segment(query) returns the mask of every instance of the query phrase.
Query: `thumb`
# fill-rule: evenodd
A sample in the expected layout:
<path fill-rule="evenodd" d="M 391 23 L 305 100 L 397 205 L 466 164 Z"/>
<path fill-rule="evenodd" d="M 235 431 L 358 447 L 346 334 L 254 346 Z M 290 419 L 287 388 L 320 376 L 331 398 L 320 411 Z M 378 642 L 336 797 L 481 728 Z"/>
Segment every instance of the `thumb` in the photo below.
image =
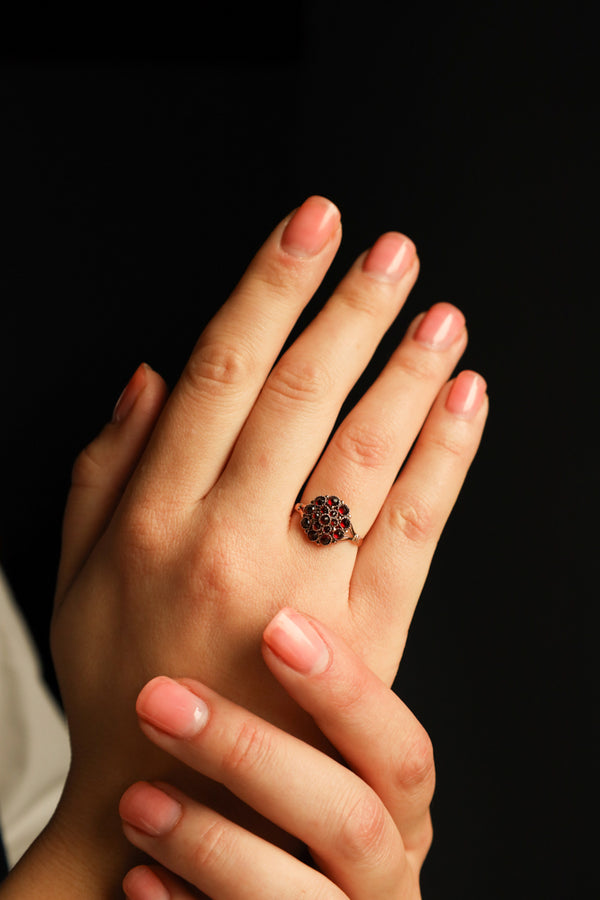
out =
<path fill-rule="evenodd" d="M 78 456 L 73 466 L 71 484 L 64 516 L 62 538 L 62 549 L 57 582 L 57 603 L 61 599 L 102 534 L 116 508 L 131 475 L 144 449 L 167 398 L 167 390 L 163 379 L 146 364 L 140 364 L 116 404 L 112 420 Z"/>

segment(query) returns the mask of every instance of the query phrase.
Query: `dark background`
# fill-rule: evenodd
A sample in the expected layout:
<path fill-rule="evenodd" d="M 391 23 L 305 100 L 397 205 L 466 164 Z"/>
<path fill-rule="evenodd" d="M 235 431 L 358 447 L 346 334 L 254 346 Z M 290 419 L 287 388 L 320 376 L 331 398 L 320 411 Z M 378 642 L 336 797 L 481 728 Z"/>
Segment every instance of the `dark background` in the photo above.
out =
<path fill-rule="evenodd" d="M 0 71 L 2 263 L 0 330 L 2 389 L 0 558 L 42 651 L 52 686 L 46 636 L 59 546 L 60 521 L 72 460 L 110 416 L 113 404 L 139 361 L 146 360 L 173 384 L 203 324 L 225 298 L 269 229 L 310 193 L 324 193 L 340 205 L 345 241 L 316 305 L 359 253 L 387 229 L 405 230 L 417 242 L 422 264 L 420 282 L 376 361 L 376 371 L 413 315 L 440 299 L 458 303 L 466 315 L 472 342 L 461 366 L 480 370 L 488 381 L 492 409 L 485 439 L 432 567 L 395 686 L 431 733 L 436 748 L 439 783 L 433 810 L 436 840 L 422 877 L 424 898 L 572 898 L 588 896 L 596 885 L 592 788 L 596 781 L 592 738 L 596 578 L 592 576 L 596 448 L 597 294 L 595 29 L 577 6 L 554 3 L 423 5 L 369 3 L 357 15 L 345 4 L 306 2 L 271 13 L 222 11 L 193 26 L 174 21 L 151 40 L 122 38 L 118 22 L 97 21 L 86 32 L 108 36 L 86 52 L 58 39 L 6 54 Z"/>

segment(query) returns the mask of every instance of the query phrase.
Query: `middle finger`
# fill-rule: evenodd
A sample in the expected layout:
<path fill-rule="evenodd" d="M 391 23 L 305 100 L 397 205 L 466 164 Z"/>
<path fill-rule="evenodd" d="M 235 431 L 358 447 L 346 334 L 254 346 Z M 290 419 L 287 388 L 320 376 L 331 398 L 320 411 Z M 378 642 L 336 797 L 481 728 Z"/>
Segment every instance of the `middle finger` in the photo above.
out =
<path fill-rule="evenodd" d="M 240 483 L 251 481 L 270 510 L 279 509 L 284 516 L 289 516 L 290 496 L 295 497 L 318 459 L 348 393 L 366 367 L 383 335 L 397 315 L 417 278 L 418 262 L 413 242 L 399 233 L 389 233 L 380 237 L 370 251 L 358 259 L 323 309 L 284 355 L 271 373 L 241 434 L 224 474 L 223 485 L 237 492 Z"/>

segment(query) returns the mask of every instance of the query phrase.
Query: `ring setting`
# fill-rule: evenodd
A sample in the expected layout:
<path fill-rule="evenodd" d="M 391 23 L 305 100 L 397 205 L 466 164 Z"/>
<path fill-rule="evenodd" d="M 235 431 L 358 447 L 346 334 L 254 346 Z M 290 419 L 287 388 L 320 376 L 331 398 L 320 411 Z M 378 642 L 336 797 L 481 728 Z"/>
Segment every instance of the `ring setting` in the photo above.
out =
<path fill-rule="evenodd" d="M 359 546 L 363 540 L 355 531 L 351 521 L 350 509 L 347 504 L 334 495 L 320 495 L 307 504 L 296 504 L 294 508 L 301 516 L 300 524 L 310 541 L 318 546 L 330 546 L 348 540 Z"/>

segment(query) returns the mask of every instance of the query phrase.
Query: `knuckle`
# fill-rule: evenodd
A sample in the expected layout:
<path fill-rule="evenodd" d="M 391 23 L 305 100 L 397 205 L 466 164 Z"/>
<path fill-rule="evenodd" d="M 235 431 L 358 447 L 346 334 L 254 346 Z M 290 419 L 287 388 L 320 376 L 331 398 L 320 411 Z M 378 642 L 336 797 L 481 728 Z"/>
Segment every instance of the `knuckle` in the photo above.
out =
<path fill-rule="evenodd" d="M 433 745 L 430 736 L 423 727 L 419 726 L 417 733 L 408 746 L 404 755 L 400 762 L 398 770 L 398 781 L 404 792 L 417 793 L 421 794 L 428 793 L 430 802 L 433 795 L 435 783 L 435 769 Z"/>
<path fill-rule="evenodd" d="M 315 404 L 330 387 L 330 380 L 325 367 L 311 360 L 296 358 L 282 361 L 274 370 L 266 383 L 265 388 L 279 403 L 290 404 L 304 403 Z"/>
<path fill-rule="evenodd" d="M 220 871 L 224 860 L 228 858 L 232 851 L 232 838 L 230 830 L 225 822 L 219 820 L 211 823 L 203 832 L 199 831 L 195 833 L 195 842 L 192 852 L 192 866 L 199 871 Z"/>
<path fill-rule="evenodd" d="M 102 474 L 103 468 L 103 463 L 100 455 L 98 452 L 97 442 L 94 441 L 89 444 L 79 453 L 74 462 L 71 474 L 71 482 L 72 486 L 85 488 L 93 486 L 97 483 Z"/>
<path fill-rule="evenodd" d="M 367 790 L 349 804 L 339 837 L 340 843 L 339 848 L 344 857 L 353 863 L 378 867 L 388 858 L 390 850 L 389 818 L 382 803 L 373 791 Z"/>
<path fill-rule="evenodd" d="M 167 516 L 162 514 L 160 510 L 150 503 L 137 502 L 129 505 L 119 516 L 119 540 L 116 547 L 121 550 L 126 565 L 132 554 L 142 556 L 147 559 L 156 559 L 158 552 L 169 546 L 169 528 L 170 522 Z"/>
<path fill-rule="evenodd" d="M 253 269 L 251 280 L 248 285 L 248 292 L 253 297 L 266 295 L 271 299 L 288 303 L 295 294 L 293 288 L 295 283 L 304 279 L 303 267 L 298 259 L 290 256 L 265 254 L 261 256 L 260 265 Z"/>
<path fill-rule="evenodd" d="M 351 423 L 340 429 L 334 440 L 336 451 L 353 464 L 357 464 L 372 469 L 380 469 L 389 461 L 393 448 L 393 438 L 391 434 L 380 426 L 369 423 Z"/>
<path fill-rule="evenodd" d="M 418 854 L 419 860 L 422 864 L 427 856 L 433 843 L 434 833 L 431 817 L 428 815 L 420 831 L 412 840 L 410 849 Z"/>
<path fill-rule="evenodd" d="M 417 495 L 402 498 L 391 506 L 390 513 L 391 520 L 390 524 L 393 529 L 400 532 L 409 541 L 416 544 L 427 544 L 437 539 L 438 528 L 437 519 L 429 503 Z"/>
<path fill-rule="evenodd" d="M 370 677 L 360 668 L 355 671 L 350 671 L 345 677 L 343 687 L 343 692 L 335 697 L 335 706 L 336 714 L 344 719 L 349 720 L 355 715 L 359 718 L 364 715 L 365 697 L 368 693 L 367 688 L 367 683 Z"/>
<path fill-rule="evenodd" d="M 411 379 L 421 382 L 427 382 L 438 379 L 439 375 L 435 363 L 437 360 L 431 358 L 431 355 L 426 352 L 422 352 L 413 350 L 408 351 L 406 347 L 402 347 L 392 360 L 391 364 L 402 373 Z"/>
<path fill-rule="evenodd" d="M 242 388 L 246 383 L 252 367 L 251 360 L 241 346 L 221 341 L 205 341 L 199 343 L 194 350 L 184 370 L 182 377 L 183 382 L 194 394 L 211 395 L 217 390 Z"/>
<path fill-rule="evenodd" d="M 454 433 L 449 429 L 442 429 L 444 430 L 435 431 L 428 436 L 428 442 L 435 448 L 440 450 L 445 454 L 453 457 L 462 458 L 466 455 L 469 449 L 459 434 Z"/>
<path fill-rule="evenodd" d="M 339 299 L 344 306 L 354 313 L 358 313 L 371 319 L 379 320 L 381 317 L 381 303 L 385 296 L 386 292 L 382 290 L 382 286 L 376 282 L 369 281 L 368 285 L 359 286 L 356 282 L 346 283 L 343 288 L 339 291 Z"/>
<path fill-rule="evenodd" d="M 192 542 L 192 546 L 188 548 L 188 558 L 184 574 L 187 584 L 188 593 L 194 596 L 201 594 L 205 602 L 214 599 L 222 606 L 224 614 L 239 598 L 247 595 L 248 587 L 248 568 L 244 555 L 244 548 L 239 541 L 235 523 L 230 521 L 228 516 L 223 515 L 220 522 L 208 523 L 201 542 Z M 224 535 L 229 537 L 224 541 Z"/>
<path fill-rule="evenodd" d="M 228 773 L 245 776 L 249 773 L 268 766 L 272 748 L 272 742 L 271 737 L 265 729 L 248 720 L 241 725 L 238 731 L 233 744 L 225 754 L 223 760 L 223 766 Z"/>

